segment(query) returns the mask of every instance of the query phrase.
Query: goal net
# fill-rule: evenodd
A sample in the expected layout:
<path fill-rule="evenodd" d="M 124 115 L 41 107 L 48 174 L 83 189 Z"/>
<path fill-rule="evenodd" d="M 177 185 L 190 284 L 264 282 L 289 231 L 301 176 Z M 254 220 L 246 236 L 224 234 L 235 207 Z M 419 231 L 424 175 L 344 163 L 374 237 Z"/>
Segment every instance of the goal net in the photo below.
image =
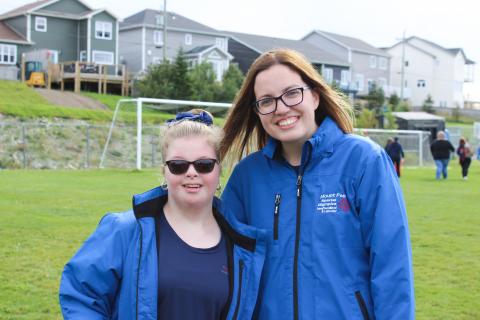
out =
<path fill-rule="evenodd" d="M 142 98 L 135 99 L 123 99 L 118 101 L 114 113 L 100 160 L 99 168 L 135 168 L 139 170 L 143 168 L 150 168 L 158 167 L 163 161 L 160 148 L 162 128 L 165 124 L 145 124 L 143 115 L 154 110 L 159 110 L 172 113 L 171 119 L 178 112 L 187 111 L 193 108 L 201 108 L 215 114 L 227 110 L 232 104 L 224 103 L 162 99 Z M 137 121 L 125 121 L 125 110 L 131 115 L 133 110 Z"/>
<path fill-rule="evenodd" d="M 404 166 L 420 166 L 432 164 L 433 160 L 430 151 L 430 145 L 431 141 L 430 132 L 413 130 L 396 130 L 374 129 L 365 129 L 355 129 L 356 134 L 369 138 L 384 148 L 389 138 L 393 139 L 395 137 L 399 137 L 399 142 L 402 146 L 405 155 L 404 162 Z"/>

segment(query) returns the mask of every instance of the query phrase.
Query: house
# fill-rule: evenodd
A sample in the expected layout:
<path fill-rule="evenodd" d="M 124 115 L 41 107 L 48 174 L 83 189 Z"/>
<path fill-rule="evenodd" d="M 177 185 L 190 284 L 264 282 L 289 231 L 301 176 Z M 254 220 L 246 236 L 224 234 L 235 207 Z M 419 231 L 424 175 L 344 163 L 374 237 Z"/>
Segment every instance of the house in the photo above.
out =
<path fill-rule="evenodd" d="M 149 64 L 160 63 L 165 59 L 173 61 L 181 48 L 191 65 L 206 61 L 211 63 L 216 73 L 218 81 L 222 78 L 224 72 L 228 69 L 230 61 L 233 57 L 228 52 L 228 38 L 220 32 L 214 29 L 173 12 L 167 12 L 165 16 L 163 11 L 146 9 L 124 19 L 120 26 L 120 51 L 121 61 L 126 64 L 128 71 L 137 75 L 147 70 Z M 164 33 L 166 28 L 166 36 Z"/>
<path fill-rule="evenodd" d="M 288 48 L 293 49 L 303 54 L 320 72 L 328 83 L 336 82 L 341 88 L 346 89 L 346 81 L 350 66 L 347 59 L 330 53 L 305 41 L 294 40 L 234 32 L 226 31 L 224 33 L 229 36 L 229 46 L 228 51 L 233 57 L 233 62 L 238 64 L 242 72 L 246 73 L 255 59 L 263 53 L 276 48 Z"/>
<path fill-rule="evenodd" d="M 86 61 L 102 64 L 113 65 L 118 63 L 118 18 L 106 9 L 93 9 L 80 0 L 43 0 L 30 3 L 0 15 L 0 70 L 20 64 L 22 54 L 26 55 L 26 60 L 38 60 L 55 63 L 67 61 Z"/>
<path fill-rule="evenodd" d="M 391 92 L 390 83 L 390 55 L 384 51 L 373 46 L 359 39 L 351 37 L 323 31 L 319 30 L 313 30 L 302 38 L 301 40 L 309 43 L 347 61 L 350 66 L 350 72 L 345 74 L 343 77 L 342 85 L 357 91 L 357 95 L 361 96 L 368 94 L 369 90 L 374 83 L 383 88 L 386 95 Z"/>
<path fill-rule="evenodd" d="M 410 99 L 413 106 L 419 108 L 430 94 L 434 102 L 434 106 L 452 108 L 458 107 L 463 108 L 464 104 L 463 87 L 465 82 L 469 82 L 473 81 L 473 68 L 475 63 L 472 60 L 468 59 L 462 49 L 458 48 L 448 49 L 430 41 L 414 36 L 412 36 L 386 49 L 391 56 L 392 80 L 393 85 L 400 87 L 403 77 L 403 84 L 404 88 L 411 91 L 411 95 Z M 402 69 L 402 59 L 404 67 Z"/>

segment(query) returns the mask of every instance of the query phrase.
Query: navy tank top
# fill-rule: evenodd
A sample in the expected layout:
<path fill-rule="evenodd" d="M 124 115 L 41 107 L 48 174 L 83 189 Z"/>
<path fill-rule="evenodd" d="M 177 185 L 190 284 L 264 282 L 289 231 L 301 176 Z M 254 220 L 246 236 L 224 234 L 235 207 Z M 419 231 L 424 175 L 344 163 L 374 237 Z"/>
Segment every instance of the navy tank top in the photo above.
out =
<path fill-rule="evenodd" d="M 214 247 L 203 249 L 191 247 L 178 236 L 168 222 L 162 210 L 157 225 L 159 233 L 157 246 L 158 254 L 158 319 L 201 320 L 219 319 L 222 311 L 227 301 L 229 292 L 228 262 L 226 241 L 223 234 L 219 243 Z"/>

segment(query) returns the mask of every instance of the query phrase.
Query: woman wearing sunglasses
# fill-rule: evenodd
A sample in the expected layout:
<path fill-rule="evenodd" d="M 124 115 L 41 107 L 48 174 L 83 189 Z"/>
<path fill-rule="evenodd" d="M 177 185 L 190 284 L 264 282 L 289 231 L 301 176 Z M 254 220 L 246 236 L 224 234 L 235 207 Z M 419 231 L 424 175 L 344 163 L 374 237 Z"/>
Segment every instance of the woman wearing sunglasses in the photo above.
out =
<path fill-rule="evenodd" d="M 405 206 L 397 177 L 389 158 L 380 146 L 366 139 L 351 134 L 353 130 L 346 100 L 328 86 L 307 59 L 295 51 L 278 49 L 261 55 L 251 66 L 224 126 L 225 136 L 222 142 L 221 155 L 229 154 L 237 160 L 248 155 L 236 165 L 221 198 L 238 220 L 269 231 L 267 254 L 263 271 L 257 311 L 260 319 L 399 319 L 406 320 L 414 318 L 414 301 L 411 251 Z"/>
<path fill-rule="evenodd" d="M 64 319 L 205 319 L 251 319 L 254 310 L 264 258 L 266 239 L 265 232 L 234 222 L 230 224 L 223 218 L 220 201 L 214 195 L 219 184 L 220 170 L 219 143 L 222 137 L 221 130 L 213 125 L 211 115 L 201 110 L 193 110 L 186 113 L 181 113 L 169 123 L 162 140 L 162 154 L 165 161 L 164 171 L 165 185 L 133 197 L 133 210 L 122 213 L 107 214 L 101 221 L 96 230 L 65 267 L 60 285 L 60 302 Z"/>

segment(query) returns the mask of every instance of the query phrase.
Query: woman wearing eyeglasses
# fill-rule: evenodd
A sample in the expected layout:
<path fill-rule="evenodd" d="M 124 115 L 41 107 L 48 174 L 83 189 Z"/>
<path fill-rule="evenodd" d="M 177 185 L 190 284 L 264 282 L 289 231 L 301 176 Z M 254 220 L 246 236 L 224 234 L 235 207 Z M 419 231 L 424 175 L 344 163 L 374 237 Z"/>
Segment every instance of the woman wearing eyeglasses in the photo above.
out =
<path fill-rule="evenodd" d="M 219 144 L 221 137 L 221 130 L 213 125 L 211 115 L 201 110 L 178 114 L 176 118 L 169 122 L 163 138 L 162 153 L 165 162 L 164 175 L 167 184 L 133 197 L 133 209 L 127 212 L 106 214 L 95 231 L 65 267 L 60 285 L 60 303 L 64 319 L 196 319 L 251 319 L 255 306 L 266 245 L 265 232 L 237 223 L 228 224 L 221 214 L 222 208 L 220 202 L 214 195 L 219 183 L 220 169 Z"/>
<path fill-rule="evenodd" d="M 292 50 L 278 49 L 261 55 L 251 66 L 224 126 L 225 135 L 221 147 L 221 155 L 229 155 L 239 160 L 246 155 L 235 167 L 222 196 L 223 203 L 228 206 L 227 217 L 270 231 L 268 237 L 268 249 L 263 271 L 256 315 L 261 319 L 414 319 L 414 299 L 411 251 L 405 206 L 397 176 L 389 158 L 380 146 L 366 139 L 352 134 L 353 128 L 346 100 L 328 86 L 305 57 Z"/>

